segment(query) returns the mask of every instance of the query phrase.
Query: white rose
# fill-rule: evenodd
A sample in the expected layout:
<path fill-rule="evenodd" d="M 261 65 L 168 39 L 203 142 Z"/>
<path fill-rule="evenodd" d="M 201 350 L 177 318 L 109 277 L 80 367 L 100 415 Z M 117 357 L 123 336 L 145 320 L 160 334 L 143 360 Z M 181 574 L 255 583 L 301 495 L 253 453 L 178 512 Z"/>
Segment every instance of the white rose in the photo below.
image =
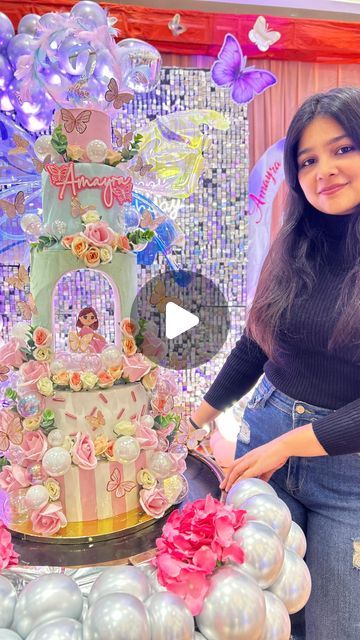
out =
<path fill-rule="evenodd" d="M 96 210 L 89 210 L 84 214 L 81 217 L 82 222 L 85 224 L 93 223 L 98 221 L 102 218 L 101 217 Z"/>

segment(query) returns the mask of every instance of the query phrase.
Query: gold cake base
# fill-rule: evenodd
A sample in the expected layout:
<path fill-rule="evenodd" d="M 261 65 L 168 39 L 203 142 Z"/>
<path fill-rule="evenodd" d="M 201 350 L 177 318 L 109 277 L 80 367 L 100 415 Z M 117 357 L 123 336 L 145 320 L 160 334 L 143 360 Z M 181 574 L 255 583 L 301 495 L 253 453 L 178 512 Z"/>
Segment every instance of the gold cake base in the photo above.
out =
<path fill-rule="evenodd" d="M 73 522 L 69 523 L 56 534 L 50 536 L 40 535 L 32 531 L 32 523 L 17 524 L 9 523 L 8 527 L 14 537 L 20 537 L 24 540 L 29 540 L 51 544 L 78 544 L 82 542 L 90 543 L 108 540 L 124 535 L 130 534 L 150 526 L 154 523 L 154 518 L 144 513 L 139 507 L 124 514 L 101 520 L 97 520 L 84 522 Z"/>

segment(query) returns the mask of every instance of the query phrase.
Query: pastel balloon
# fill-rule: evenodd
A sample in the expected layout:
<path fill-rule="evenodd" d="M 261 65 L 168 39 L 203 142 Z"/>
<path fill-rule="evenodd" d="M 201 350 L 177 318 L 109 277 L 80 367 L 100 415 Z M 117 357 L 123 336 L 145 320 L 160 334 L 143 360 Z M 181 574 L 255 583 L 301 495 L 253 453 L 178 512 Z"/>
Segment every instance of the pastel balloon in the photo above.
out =
<path fill-rule="evenodd" d="M 118 593 L 120 592 L 130 594 L 142 601 L 144 601 L 150 596 L 151 592 L 150 584 L 145 573 L 138 567 L 124 565 L 110 568 L 103 570 L 99 577 L 95 580 L 88 597 L 90 607 L 99 599 L 112 593 Z"/>
<path fill-rule="evenodd" d="M 60 617 L 72 618 L 77 621 L 80 617 L 82 612 L 83 602 L 82 594 L 78 586 L 70 577 L 63 574 L 54 573 L 41 576 L 28 583 L 20 594 L 15 608 L 13 628 L 19 635 L 25 638 L 37 627 L 42 624 L 55 620 Z"/>
<path fill-rule="evenodd" d="M 33 36 L 27 33 L 21 33 L 14 36 L 10 41 L 7 48 L 7 55 L 10 62 L 13 68 L 15 69 L 18 60 L 20 56 L 27 54 L 33 49 L 35 42 Z"/>
<path fill-rule="evenodd" d="M 285 549 L 285 556 L 283 565 L 279 575 L 276 581 L 269 589 L 274 594 L 281 599 L 290 614 L 296 613 L 304 607 L 310 597 L 311 589 L 311 578 L 309 570 L 303 559 L 292 551 Z"/>
<path fill-rule="evenodd" d="M 280 572 L 284 558 L 284 550 L 283 543 L 273 529 L 262 522 L 250 521 L 235 532 L 233 538 L 243 550 L 245 555 L 245 562 L 241 565 L 241 569 L 253 577 L 262 589 L 265 589 L 274 583 Z"/>
<path fill-rule="evenodd" d="M 107 24 L 107 17 L 106 13 L 99 5 L 92 1 L 86 0 L 82 0 L 73 6 L 71 10 L 71 16 L 75 16 L 78 20 L 80 24 L 83 28 L 87 30 L 91 30 L 97 27 Z"/>
<path fill-rule="evenodd" d="M 158 452 L 154 452 L 148 465 L 151 472 L 158 478 L 164 478 L 168 477 L 173 474 L 174 470 L 174 461 L 168 453 L 160 451 L 156 451 Z"/>
<path fill-rule="evenodd" d="M 235 508 L 239 508 L 247 499 L 255 495 L 263 493 L 276 496 L 276 492 L 271 485 L 257 478 L 250 478 L 248 479 L 240 480 L 231 487 L 226 499 L 226 504 L 232 504 Z"/>
<path fill-rule="evenodd" d="M 83 625 L 83 640 L 150 640 L 151 636 L 150 630 L 150 626 L 145 606 L 139 599 L 132 595 L 124 593 L 113 593 L 99 599 L 90 608 Z"/>
<path fill-rule="evenodd" d="M 0 12 L 0 50 L 1 52 L 5 51 L 8 45 L 9 41 L 14 37 L 15 31 L 12 23 L 8 16 L 2 12 Z"/>
<path fill-rule="evenodd" d="M 241 506 L 241 508 L 247 511 L 247 519 L 266 522 L 278 535 L 284 542 L 290 530 L 292 519 L 290 511 L 286 504 L 276 496 L 268 494 L 257 494 L 247 499 Z"/>
<path fill-rule="evenodd" d="M 288 612 L 282 601 L 274 594 L 268 591 L 264 591 L 266 610 L 266 619 L 263 633 L 261 636 L 260 640 L 289 640 L 291 632 L 291 624 Z"/>
<path fill-rule="evenodd" d="M 295 522 L 293 521 L 288 535 L 285 541 L 285 547 L 290 550 L 296 552 L 300 557 L 304 558 L 306 552 L 307 546 L 306 538 L 304 533 L 300 526 Z"/>
<path fill-rule="evenodd" d="M 183 599 L 176 595 L 166 591 L 153 594 L 147 601 L 146 604 L 150 622 L 151 630 L 151 637 L 157 640 L 167 640 L 171 637 L 171 640 L 193 640 L 194 632 L 194 619 Z"/>
<path fill-rule="evenodd" d="M 70 618 L 58 618 L 58 619 L 48 622 L 42 624 L 37 627 L 27 636 L 26 640 L 82 640 L 82 624 L 79 622 Z"/>
<path fill-rule="evenodd" d="M 40 18 L 40 16 L 36 14 L 31 13 L 22 17 L 18 25 L 18 33 L 26 33 L 34 36 L 37 30 L 38 25 Z"/>
<path fill-rule="evenodd" d="M 251 577 L 240 570 L 232 567 L 222 567 L 214 573 L 210 579 L 210 588 L 200 613 L 196 618 L 197 624 L 202 634 L 209 640 L 260 640 L 265 622 L 265 600 L 262 590 Z"/>
<path fill-rule="evenodd" d="M 71 458 L 70 453 L 63 448 L 58 446 L 50 448 L 46 451 L 43 457 L 42 461 L 42 465 L 44 469 L 47 474 L 53 477 L 59 477 L 65 475 L 70 468 L 71 464 Z"/>
<path fill-rule="evenodd" d="M 52 137 L 49 135 L 44 135 L 37 138 L 34 144 L 33 148 L 36 155 L 39 160 L 43 161 L 47 155 L 53 156 L 56 152 L 51 142 Z"/>
<path fill-rule="evenodd" d="M 9 629 L 4 629 L 0 628 L 0 640 L 22 640 L 20 636 L 16 633 L 13 631 Z"/>
<path fill-rule="evenodd" d="M 17 599 L 16 591 L 14 587 L 10 581 L 5 577 L 0 575 L 0 604 L 1 602 L 0 611 L 0 628 L 10 627 L 12 623 L 14 614 L 15 607 Z"/>
<path fill-rule="evenodd" d="M 0 54 L 0 91 L 4 91 L 8 87 L 13 77 L 13 72 L 12 68 L 7 59 L 4 55 Z"/>
<path fill-rule="evenodd" d="M 122 57 L 125 51 L 129 60 L 129 69 L 125 76 L 125 82 L 128 87 L 138 93 L 144 93 L 152 91 L 159 83 L 162 64 L 162 59 L 158 50 L 147 42 L 133 38 L 128 38 L 119 42 L 118 47 Z"/>

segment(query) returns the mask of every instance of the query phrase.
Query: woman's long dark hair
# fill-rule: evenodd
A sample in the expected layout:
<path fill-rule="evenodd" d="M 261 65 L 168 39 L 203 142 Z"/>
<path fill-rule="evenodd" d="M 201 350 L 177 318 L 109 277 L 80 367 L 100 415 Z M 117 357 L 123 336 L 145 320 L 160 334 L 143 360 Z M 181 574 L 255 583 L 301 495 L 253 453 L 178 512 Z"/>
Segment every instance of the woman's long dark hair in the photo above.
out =
<path fill-rule="evenodd" d="M 285 178 L 289 188 L 283 224 L 265 260 L 247 322 L 247 333 L 259 344 L 269 357 L 275 357 L 275 337 L 282 317 L 289 317 L 294 301 L 310 291 L 316 280 L 324 240 L 316 235 L 307 218 L 317 213 L 307 201 L 299 183 L 297 156 L 299 140 L 305 128 L 317 116 L 331 117 L 342 127 L 351 138 L 356 148 L 360 150 L 360 88 L 337 88 L 324 93 L 315 94 L 305 101 L 295 115 L 288 129 L 284 152 Z M 354 342 L 359 342 L 360 312 L 360 202 L 358 210 L 351 214 L 345 245 L 345 259 L 350 268 L 344 280 L 337 306 L 340 316 L 328 345 L 329 349 Z"/>

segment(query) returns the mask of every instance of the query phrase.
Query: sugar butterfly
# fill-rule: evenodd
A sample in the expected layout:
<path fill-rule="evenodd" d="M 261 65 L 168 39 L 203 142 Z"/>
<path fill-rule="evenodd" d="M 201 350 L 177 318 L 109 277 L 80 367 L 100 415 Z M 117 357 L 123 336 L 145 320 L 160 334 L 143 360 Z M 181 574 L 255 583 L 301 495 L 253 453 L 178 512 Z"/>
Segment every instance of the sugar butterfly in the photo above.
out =
<path fill-rule="evenodd" d="M 4 210 L 9 219 L 14 219 L 17 214 L 20 215 L 24 214 L 25 210 L 25 195 L 23 191 L 19 191 L 16 195 L 13 203 L 8 201 L 9 200 L 0 199 L 0 209 Z"/>
<path fill-rule="evenodd" d="M 167 220 L 167 216 L 160 216 L 156 218 L 153 218 L 149 210 L 145 209 L 144 209 L 141 216 L 140 223 L 140 227 L 144 229 L 147 229 L 154 230 L 160 225 Z"/>
<path fill-rule="evenodd" d="M 186 31 L 187 29 L 181 22 L 181 18 L 180 14 L 176 13 L 173 17 L 168 23 L 168 27 L 174 36 L 176 37 L 180 35 Z"/>
<path fill-rule="evenodd" d="M 0 451 L 4 452 L 9 448 L 10 444 L 19 445 L 22 443 L 23 437 L 23 429 L 19 417 L 15 414 L 7 428 L 6 432 L 4 431 L 0 431 Z"/>
<path fill-rule="evenodd" d="M 9 155 L 13 155 L 24 154 L 28 152 L 29 147 L 30 143 L 20 135 L 18 134 L 14 134 L 13 137 L 13 141 L 15 145 L 15 147 L 11 148 L 8 152 Z"/>
<path fill-rule="evenodd" d="M 41 161 L 37 158 L 31 158 L 33 164 L 37 173 L 41 174 L 45 167 L 50 161 L 51 163 L 51 156 L 50 154 L 45 157 L 43 161 Z"/>
<path fill-rule="evenodd" d="M 264 52 L 268 50 L 271 45 L 272 45 L 280 39 L 281 35 L 278 31 L 270 31 L 270 30 L 265 18 L 263 16 L 259 16 L 256 21 L 252 29 L 249 33 L 249 38 L 252 42 L 256 44 L 259 50 Z"/>
<path fill-rule="evenodd" d="M 94 337 L 92 333 L 88 333 L 82 336 L 81 336 L 74 331 L 70 331 L 68 338 L 70 350 L 73 352 L 81 352 L 85 353 L 88 349 L 91 342 Z"/>
<path fill-rule="evenodd" d="M 195 449 L 199 444 L 207 435 L 207 431 L 204 429 L 194 429 L 188 420 L 182 420 L 180 424 L 179 428 L 175 436 L 175 441 L 180 444 L 184 444 L 190 449 Z"/>
<path fill-rule="evenodd" d="M 87 211 L 91 210 L 95 210 L 95 205 L 82 206 L 78 198 L 76 197 L 72 197 L 71 202 L 71 214 L 73 218 L 79 217 L 87 213 Z"/>
<path fill-rule="evenodd" d="M 86 421 L 89 423 L 92 428 L 93 431 L 103 426 L 105 426 L 105 419 L 103 413 L 98 409 L 96 413 L 92 415 L 92 414 L 85 416 Z"/>
<path fill-rule="evenodd" d="M 32 317 L 32 315 L 37 315 L 38 313 L 32 294 L 29 294 L 26 301 L 21 301 L 17 303 L 17 309 L 21 315 L 26 321 L 30 321 Z"/>
<path fill-rule="evenodd" d="M 246 68 L 246 56 L 244 56 L 240 45 L 236 39 L 232 34 L 227 34 L 221 49 L 218 55 L 218 59 L 213 65 L 211 69 L 211 76 L 214 83 L 219 86 L 228 86 L 231 91 L 231 97 L 233 101 L 239 104 L 248 103 L 257 95 L 263 92 L 269 87 L 277 82 L 276 76 L 268 71 L 251 67 Z"/>
<path fill-rule="evenodd" d="M 79 134 L 83 134 L 86 131 L 88 123 L 91 117 L 91 110 L 85 110 L 83 111 L 75 117 L 71 111 L 66 109 L 61 109 L 61 117 L 64 124 L 65 132 L 69 133 L 73 132 L 74 128 Z"/>
<path fill-rule="evenodd" d="M 8 374 L 10 373 L 10 369 L 8 366 L 4 365 L 0 365 L 0 382 L 3 382 L 8 380 Z"/>
<path fill-rule="evenodd" d="M 114 130 L 114 131 L 116 143 L 119 148 L 124 148 L 122 147 L 128 148 L 133 138 L 133 132 L 128 132 L 124 134 L 123 134 L 117 129 Z"/>
<path fill-rule="evenodd" d="M 173 302 L 181 307 L 181 302 L 178 298 L 172 297 L 167 297 L 166 294 L 165 286 L 163 282 L 159 281 L 154 287 L 149 300 L 151 305 L 156 307 L 160 313 L 164 313 L 166 309 L 166 304 L 169 302 Z"/>
<path fill-rule="evenodd" d="M 121 481 L 121 475 L 120 471 L 118 467 L 116 467 L 111 474 L 110 479 L 107 485 L 107 492 L 115 492 L 116 497 L 120 498 L 124 496 L 126 492 L 129 492 L 136 487 L 136 483 L 132 481 Z"/>
<path fill-rule="evenodd" d="M 29 284 L 29 277 L 28 272 L 24 265 L 20 265 L 17 276 L 11 276 L 7 278 L 6 277 L 6 281 L 9 285 L 14 287 L 20 290 L 24 290 L 25 286 Z"/>
<path fill-rule="evenodd" d="M 123 105 L 133 101 L 134 95 L 131 91 L 127 90 L 123 91 L 119 91 L 118 85 L 115 78 L 111 78 L 108 84 L 108 88 L 105 94 L 105 100 L 110 103 L 112 103 L 115 109 L 120 109 Z"/>
<path fill-rule="evenodd" d="M 133 168 L 134 171 L 137 172 L 143 177 L 153 168 L 153 165 L 144 163 L 141 157 L 137 156 L 136 164 Z"/>

